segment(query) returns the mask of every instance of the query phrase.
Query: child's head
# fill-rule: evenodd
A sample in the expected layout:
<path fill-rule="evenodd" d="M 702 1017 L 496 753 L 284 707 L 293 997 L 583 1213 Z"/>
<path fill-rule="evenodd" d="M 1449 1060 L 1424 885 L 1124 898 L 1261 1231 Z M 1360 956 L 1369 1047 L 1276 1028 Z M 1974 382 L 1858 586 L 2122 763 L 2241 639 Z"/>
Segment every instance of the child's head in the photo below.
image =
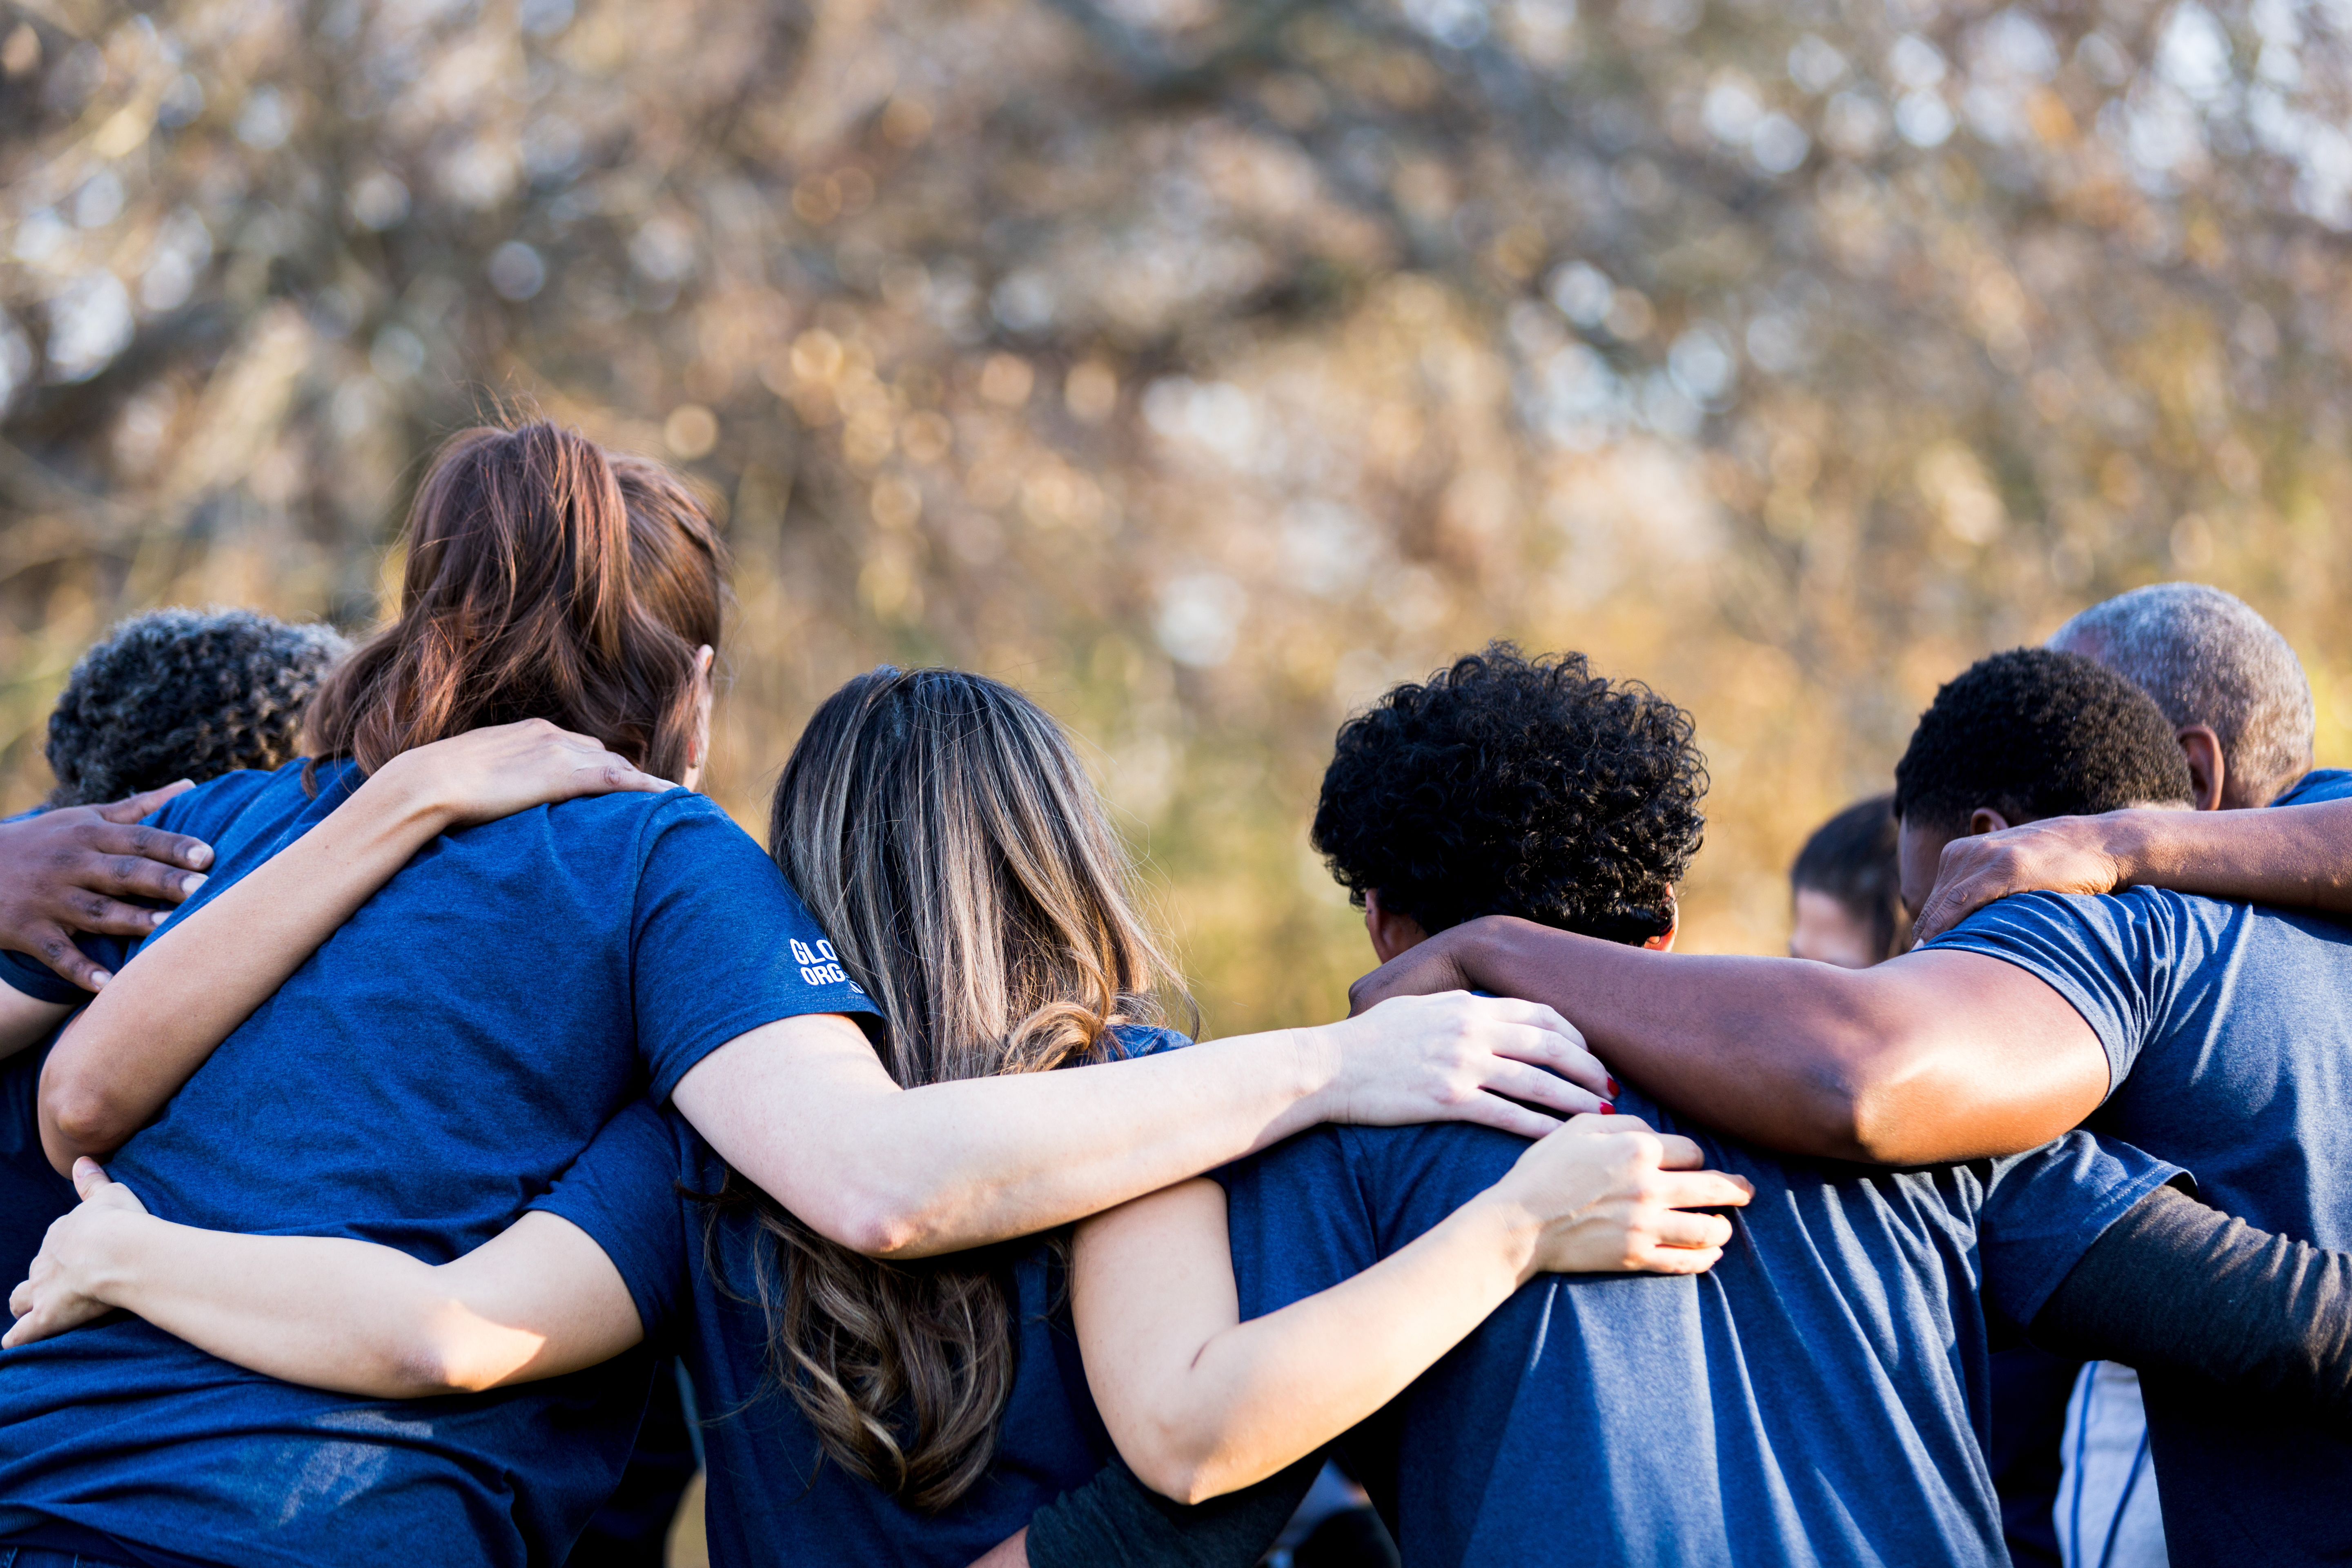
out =
<path fill-rule="evenodd" d="M 400 752 L 471 729 L 539 717 L 593 737 L 649 773 L 686 782 L 699 764 L 710 693 L 701 651 L 719 637 L 724 572 L 721 543 L 706 510 L 674 476 L 651 462 L 609 454 L 579 434 L 540 421 L 510 429 L 477 428 L 446 446 L 416 494 L 404 536 L 406 556 L 399 617 L 358 651 L 320 694 L 312 723 L 321 756 L 354 758 L 370 772 Z"/>
<path fill-rule="evenodd" d="M 1341 728 L 1314 820 L 1311 840 L 1367 915 L 1383 957 L 1423 935 L 1486 914 L 1510 914 L 1577 932 L 1630 943 L 1663 943 L 1675 929 L 1675 889 L 1701 844 L 1706 776 L 1688 714 L 1643 686 L 1595 677 L 1580 653 L 1529 659 L 1500 642 L 1417 684 L 1401 685 Z"/>
<path fill-rule="evenodd" d="M 902 1086 L 1043 1069 L 1106 1054 L 1112 1025 L 1153 1020 L 1152 993 L 1174 975 L 1129 900 L 1129 866 L 1099 797 L 1062 729 L 1021 693 L 997 681 L 950 670 L 884 668 L 851 680 L 817 710 L 794 750 L 775 793 L 771 841 L 775 859 L 830 935 L 835 955 L 885 1016 L 884 1065 Z M 1014 1371 L 1011 1308 L 1001 1275 L 983 1261 L 943 1258 L 913 1268 L 874 1261 L 825 1240 L 776 1205 L 759 1205 L 762 1228 L 780 1258 L 766 1290 L 771 1363 L 836 1461 L 926 1510 L 944 1507 L 975 1485 L 986 1469 Z"/>
<path fill-rule="evenodd" d="M 1810 837 L 1791 868 L 1794 921 L 1790 943 L 1790 955 L 1856 969 L 1869 967 L 1895 955 L 1909 929 L 1900 900 L 1897 828 L 1890 794 L 1856 802 L 1832 817 Z"/>
<path fill-rule="evenodd" d="M 47 756 L 57 782 L 49 805 L 66 806 L 110 801 L 186 778 L 199 783 L 238 768 L 274 769 L 299 755 L 302 722 L 314 693 L 351 646 L 329 626 L 288 624 L 249 611 L 164 609 L 121 621 L 78 661 L 49 718 Z"/>

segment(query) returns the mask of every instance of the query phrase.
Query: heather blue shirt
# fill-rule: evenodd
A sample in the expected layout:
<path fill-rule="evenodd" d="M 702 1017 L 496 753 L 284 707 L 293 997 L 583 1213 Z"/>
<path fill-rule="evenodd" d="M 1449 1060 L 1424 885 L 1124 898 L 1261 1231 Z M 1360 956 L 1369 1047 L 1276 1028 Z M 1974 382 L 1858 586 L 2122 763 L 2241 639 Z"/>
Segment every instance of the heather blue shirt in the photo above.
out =
<path fill-rule="evenodd" d="M 1092 1479 L 1113 1453 L 1087 1390 L 1067 1313 L 1066 1283 L 1051 1246 L 1041 1238 L 992 1249 L 1013 1289 L 1018 1370 L 990 1468 L 972 1490 L 939 1513 L 922 1514 L 825 1458 L 813 1428 L 767 1369 L 765 1318 L 757 1298 L 755 1250 L 767 1247 L 750 1212 L 704 1201 L 725 1184 L 726 1166 L 681 1120 L 639 1104 L 617 1117 L 553 1190 L 532 1205 L 570 1218 L 601 1245 L 625 1279 L 654 1345 L 685 1353 L 705 1424 L 706 1522 L 713 1568 L 777 1564 L 891 1563 L 906 1568 L 961 1568 L 1025 1525 L 1036 1509 Z M 1146 1056 L 1186 1042 L 1165 1030 L 1121 1030 L 1129 1056 Z"/>
<path fill-rule="evenodd" d="M 1996 957 L 2025 969 L 2063 995 L 2089 1024 L 2110 1060 L 2112 1090 L 2086 1124 L 2192 1170 L 2203 1198 L 2255 1226 L 2333 1249 L 2352 1247 L 2352 927 L 2323 918 L 2137 888 L 2106 898 L 2021 895 L 1990 905 L 1930 945 Z M 2205 1395 L 2179 1380 L 2152 1375 L 2143 1381 L 2171 1560 L 2179 1565 L 2352 1561 L 2352 1443 L 2309 1418 L 2257 1400 Z M 2294 805 L 2352 795 L 2352 773 L 2311 774 L 2292 793 Z"/>
<path fill-rule="evenodd" d="M 709 1052 L 761 1024 L 795 1014 L 872 1012 L 837 971 L 801 965 L 791 950 L 824 940 L 765 855 L 704 797 L 682 791 L 611 795 L 536 809 L 436 838 L 315 952 L 111 1161 L 110 1169 L 163 1218 L 237 1232 L 347 1237 L 386 1244 L 436 1264 L 495 1237 L 540 1197 L 618 1110 L 649 1093 L 660 1099 Z M 138 1321 L 120 1319 L 0 1354 L 0 1539 L 141 1563 L 279 1566 L 396 1561 L 506 1565 L 556 1563 L 621 1472 L 643 1407 L 649 1358 L 641 1352 L 570 1377 L 481 1396 L 386 1403 L 294 1387 L 229 1366 Z M 189 908 L 199 907 L 331 810 L 355 779 L 349 766 L 325 768 L 313 801 L 295 763 L 274 774 L 227 774 L 170 803 L 159 823 L 212 842 L 219 868 Z"/>
<path fill-rule="evenodd" d="M 1413 1568 L 1463 1564 L 2007 1564 L 1998 1503 L 1982 1454 L 1988 1352 L 1979 1287 L 2014 1321 L 2028 1321 L 2104 1228 L 2178 1172 L 2143 1155 L 2078 1134 L 2009 1161 L 1900 1172 L 1783 1160 L 1684 1122 L 1629 1089 L 1618 1108 L 1697 1141 L 1708 1166 L 1747 1175 L 1757 1186 L 1720 1263 L 1703 1276 L 1547 1276 L 1517 1291 L 1480 1329 L 1341 1443 Z M 1528 1146 L 1507 1134 L 1454 1123 L 1404 1129 L 1319 1128 L 1222 1172 L 1243 1318 L 1261 1316 L 1351 1277 L 1402 1247 L 1503 1175 Z"/>

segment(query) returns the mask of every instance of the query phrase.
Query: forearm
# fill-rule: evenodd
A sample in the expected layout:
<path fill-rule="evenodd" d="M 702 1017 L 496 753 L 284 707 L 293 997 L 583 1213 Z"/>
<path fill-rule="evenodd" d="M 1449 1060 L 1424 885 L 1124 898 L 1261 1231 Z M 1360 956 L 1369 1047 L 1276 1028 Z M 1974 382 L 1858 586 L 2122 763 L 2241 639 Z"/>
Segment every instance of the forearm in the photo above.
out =
<path fill-rule="evenodd" d="M 2131 811 L 2095 820 L 2107 829 L 2109 849 L 2118 861 L 2117 886 L 2149 885 L 2214 899 L 2344 913 L 2352 912 L 2352 799 L 2280 808 L 2206 812 Z"/>
<path fill-rule="evenodd" d="M 1296 1030 L 1209 1042 L 1140 1060 L 824 1097 L 825 1115 L 792 1114 L 842 1080 L 812 1081 L 815 1069 L 789 1056 L 751 1057 L 724 1076 L 690 1073 L 676 1092 L 679 1109 L 737 1170 L 832 1239 L 875 1257 L 914 1258 L 952 1252 L 1067 1224 L 1265 1148 L 1325 1119 L 1338 1063 L 1323 1030 Z M 840 1072 L 873 1068 L 862 1040 L 856 1041 L 863 1064 L 842 1063 Z"/>
<path fill-rule="evenodd" d="M 100 993 L 62 1037 L 44 1068 L 38 1108 L 43 1147 L 61 1173 L 78 1155 L 105 1156 L 149 1121 L 220 1044 L 443 826 L 444 817 L 397 775 L 375 780 L 272 858 L 154 940 Z"/>
<path fill-rule="evenodd" d="M 81 1290 L 93 1300 L 124 1310 L 224 1361 L 289 1382 L 375 1398 L 406 1398 L 492 1385 L 537 1350 L 537 1337 L 486 1323 L 441 1289 L 434 1268 L 392 1248 L 342 1238 L 243 1236 L 179 1226 L 146 1215 L 112 1215 L 91 1227 L 73 1263 L 84 1275 Z"/>
<path fill-rule="evenodd" d="M 1154 1489 L 1181 1503 L 1199 1503 L 1260 1481 L 1327 1445 L 1383 1406 L 1484 1321 L 1532 1272 L 1541 1224 L 1507 1201 L 1487 1194 L 1469 1203 L 1408 1246 L 1346 1281 L 1265 1316 L 1221 1329 L 1190 1354 L 1160 1352 L 1137 1397 L 1120 1399 L 1115 1433 L 1126 1458 Z"/>
<path fill-rule="evenodd" d="M 2258 1231 L 2168 1186 L 2149 1195 L 2101 1236 L 2036 1316 L 2032 1328 L 2037 1342 L 2069 1353 L 2117 1361 L 2143 1370 L 2185 1373 L 2230 1391 L 2287 1399 L 2352 1426 L 2352 1256 Z"/>
<path fill-rule="evenodd" d="M 2000 961 L 1969 954 L 1918 953 L 1860 973 L 1790 959 L 1683 955 L 1647 952 L 1514 920 L 1486 919 L 1440 935 L 1471 986 L 1549 1004 L 1572 1020 L 1612 1068 L 1675 1110 L 1773 1149 L 1815 1157 L 1893 1164 L 1941 1163 L 2021 1152 L 2060 1135 L 2095 1107 L 2106 1089 L 2105 1058 L 2082 1019 L 2042 983 Z"/>

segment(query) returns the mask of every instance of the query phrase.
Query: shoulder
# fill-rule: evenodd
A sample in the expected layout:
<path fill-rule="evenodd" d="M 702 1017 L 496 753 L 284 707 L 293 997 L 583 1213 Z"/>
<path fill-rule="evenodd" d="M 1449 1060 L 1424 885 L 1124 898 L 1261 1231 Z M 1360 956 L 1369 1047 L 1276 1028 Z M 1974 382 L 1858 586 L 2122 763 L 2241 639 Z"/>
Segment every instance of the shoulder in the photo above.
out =
<path fill-rule="evenodd" d="M 1186 1047 L 1195 1043 L 1191 1037 L 1176 1030 L 1159 1026 L 1133 1024 L 1113 1026 L 1106 1035 L 1106 1060 L 1135 1060 Z"/>
<path fill-rule="evenodd" d="M 2314 769 L 2270 803 L 2273 807 L 2307 805 L 2352 798 L 2352 770 L 2334 769 Z"/>
<path fill-rule="evenodd" d="M 160 827 L 209 840 L 220 835 L 247 811 L 258 805 L 268 808 L 281 803 L 306 806 L 310 799 L 303 783 L 309 759 L 297 759 L 274 771 L 240 770 L 218 775 L 173 799 L 149 820 Z M 320 769 L 323 780 L 339 764 L 328 764 Z"/>

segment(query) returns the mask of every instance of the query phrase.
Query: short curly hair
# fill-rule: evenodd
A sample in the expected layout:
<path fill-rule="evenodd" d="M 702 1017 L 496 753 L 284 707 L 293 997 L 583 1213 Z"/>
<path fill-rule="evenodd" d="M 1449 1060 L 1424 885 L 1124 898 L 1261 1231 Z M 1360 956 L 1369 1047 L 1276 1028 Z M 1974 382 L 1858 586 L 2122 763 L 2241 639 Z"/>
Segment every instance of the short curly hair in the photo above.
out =
<path fill-rule="evenodd" d="M 109 801 L 185 778 L 198 782 L 241 768 L 277 768 L 298 755 L 304 711 L 324 676 L 351 650 L 347 640 L 325 625 L 290 625 L 246 610 L 164 609 L 133 616 L 119 624 L 76 664 L 50 717 L 46 752 L 57 783 L 49 805 L 62 806 Z"/>
<path fill-rule="evenodd" d="M 1310 840 L 1360 908 L 1367 891 L 1432 932 L 1487 914 L 1507 914 L 1612 941 L 1638 944 L 1675 926 L 1673 889 L 1702 844 L 1706 773 L 1688 713 L 1635 682 L 1615 683 L 1593 675 L 1581 653 L 1528 658 L 1509 643 L 1496 643 L 1419 683 L 1401 685 L 1342 727 L 1323 783 Z"/>
<path fill-rule="evenodd" d="M 2171 723 L 2151 697 L 2124 677 L 2080 654 L 2026 647 L 1987 657 L 1942 687 L 1922 717 L 1895 771 L 1895 813 L 1899 819 L 1939 831 L 1960 832 L 1978 807 L 1994 808 L 2012 824 L 2053 816 L 2095 814 L 2137 805 L 2187 804 L 2194 798 L 2192 782 Z"/>

